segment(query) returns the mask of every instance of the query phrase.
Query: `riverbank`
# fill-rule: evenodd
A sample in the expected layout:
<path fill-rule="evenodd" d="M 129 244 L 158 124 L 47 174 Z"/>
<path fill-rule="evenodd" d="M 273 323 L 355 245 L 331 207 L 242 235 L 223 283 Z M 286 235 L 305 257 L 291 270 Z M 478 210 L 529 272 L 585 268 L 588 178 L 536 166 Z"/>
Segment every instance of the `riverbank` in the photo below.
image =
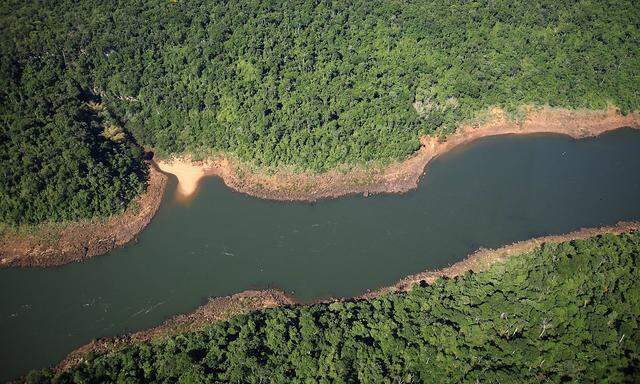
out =
<path fill-rule="evenodd" d="M 341 168 L 318 174 L 309 172 L 299 173 L 289 169 L 278 170 L 273 173 L 253 169 L 248 165 L 224 156 L 194 162 L 188 157 L 175 158 L 158 162 L 159 169 L 177 176 L 179 190 L 183 198 L 191 196 L 197 191 L 197 187 L 202 178 L 209 176 L 219 176 L 227 186 L 239 192 L 266 199 L 285 201 L 313 201 L 353 194 L 403 193 L 416 188 L 426 166 L 432 159 L 457 147 L 484 137 L 512 134 L 516 135 L 542 133 L 554 133 L 568 135 L 576 139 L 597 136 L 605 132 L 624 127 L 640 128 L 640 113 L 634 113 L 623 116 L 614 107 L 605 111 L 571 110 L 544 108 L 528 110 L 524 119 L 520 121 L 510 119 L 504 111 L 496 109 L 490 111 L 484 122 L 464 124 L 455 133 L 445 138 L 426 136 L 421 138 L 421 148 L 407 160 L 384 166 Z"/>
<path fill-rule="evenodd" d="M 229 296 L 209 299 L 207 303 L 189 314 L 179 315 L 154 328 L 119 337 L 98 339 L 71 352 L 55 369 L 62 372 L 83 361 L 83 357 L 90 353 L 101 353 L 122 348 L 130 344 L 158 340 L 181 333 L 199 330 L 215 321 L 223 321 L 235 315 L 281 306 L 309 305 L 313 303 L 300 303 L 282 291 L 271 289 L 260 291 L 250 290 Z M 393 285 L 375 290 L 353 298 L 339 298 L 320 300 L 315 303 L 324 303 L 366 300 L 388 293 L 409 291 L 414 284 L 431 283 L 440 277 L 454 278 L 469 271 L 482 272 L 494 264 L 503 262 L 511 257 L 515 257 L 535 251 L 545 243 L 558 243 L 574 240 L 585 239 L 605 234 L 617 234 L 640 231 L 640 222 L 621 222 L 613 226 L 582 229 L 562 235 L 545 236 L 516 243 L 496 249 L 480 249 L 463 260 L 443 269 L 432 271 L 425 271 L 402 279 Z"/>
<path fill-rule="evenodd" d="M 181 333 L 197 330 L 215 321 L 222 321 L 234 316 L 253 311 L 295 304 L 295 300 L 279 290 L 249 290 L 229 296 L 210 298 L 207 303 L 190 313 L 176 316 L 159 326 L 119 337 L 98 339 L 71 352 L 57 367 L 57 371 L 63 371 L 83 361 L 83 357 L 89 353 L 104 352 L 124 347 L 129 344 L 149 341 L 155 339 L 172 336 Z"/>
<path fill-rule="evenodd" d="M 164 172 L 175 174 L 179 181 L 177 193 L 179 198 L 187 198 L 197 192 L 198 184 L 203 177 L 214 175 L 220 177 L 226 185 L 237 191 L 262 198 L 289 201 L 312 201 L 352 194 L 403 193 L 415 188 L 427 165 L 432 159 L 454 148 L 484 137 L 509 134 L 560 133 L 576 138 L 591 137 L 625 126 L 638 128 L 640 124 L 640 114 L 636 113 L 622 116 L 614 109 L 603 111 L 574 111 L 544 108 L 537 110 L 530 110 L 522 121 L 511 120 L 502 110 L 493 109 L 483 123 L 463 125 L 453 134 L 445 138 L 426 136 L 421 139 L 423 145 L 416 154 L 404 161 L 388 165 L 363 168 L 337 169 L 320 174 L 310 173 L 297 173 L 292 170 L 284 169 L 270 173 L 254 169 L 228 157 L 221 157 L 200 162 L 193 162 L 186 158 L 158 162 L 159 168 Z M 167 177 L 157 170 L 151 162 L 150 179 L 148 191 L 137 198 L 126 213 L 104 220 L 89 220 L 65 224 L 41 226 L 29 231 L 7 231 L 0 235 L 0 268 L 14 266 L 57 266 L 103 254 L 134 239 L 148 224 L 159 207 L 162 199 Z"/>
<path fill-rule="evenodd" d="M 406 292 L 413 286 L 422 282 L 430 284 L 440 277 L 453 278 L 469 271 L 476 273 L 486 270 L 493 265 L 504 261 L 511 257 L 532 252 L 546 243 L 558 243 L 575 240 L 580 240 L 606 234 L 619 234 L 640 231 L 640 222 L 620 222 L 613 226 L 586 228 L 560 235 L 552 235 L 535 238 L 515 243 L 495 249 L 480 249 L 453 265 L 434 271 L 425 271 L 405 277 L 393 285 L 372 291 L 358 297 L 358 299 L 367 299 L 394 292 Z"/>
<path fill-rule="evenodd" d="M 167 181 L 167 177 L 152 164 L 149 168 L 149 179 L 147 189 L 144 193 L 137 197 L 124 213 L 102 220 L 85 220 L 54 225 L 44 225 L 38 226 L 28 231 L 16 231 L 8 230 L 0 236 L 0 267 L 45 267 L 58 266 L 73 262 L 82 261 L 91 257 L 104 254 L 135 239 L 138 234 L 148 225 L 160 206 Z"/>

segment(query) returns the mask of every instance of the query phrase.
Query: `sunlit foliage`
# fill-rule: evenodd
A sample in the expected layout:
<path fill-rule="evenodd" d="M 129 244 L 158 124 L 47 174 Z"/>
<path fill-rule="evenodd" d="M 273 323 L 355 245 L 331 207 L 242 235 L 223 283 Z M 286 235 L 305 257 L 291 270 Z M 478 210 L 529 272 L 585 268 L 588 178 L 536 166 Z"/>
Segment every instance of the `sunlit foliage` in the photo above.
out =
<path fill-rule="evenodd" d="M 16 183 L 34 184 L 29 174 L 42 171 L 43 164 L 23 165 L 23 152 L 41 152 L 35 142 L 51 145 L 50 162 L 83 169 L 83 163 L 110 161 L 94 152 L 63 160 L 61 152 L 75 151 L 70 140 L 81 130 L 83 135 L 121 138 L 104 142 L 132 161 L 141 161 L 121 140 L 128 131 L 139 144 L 155 148 L 161 155 L 187 152 L 198 156 L 223 152 L 262 166 L 290 165 L 303 169 L 322 171 L 343 163 L 363 163 L 404 158 L 419 148 L 419 134 L 452 131 L 460 121 L 473 118 L 494 105 L 515 113 L 521 104 L 600 109 L 612 103 L 626 113 L 640 105 L 640 9 L 634 1 L 494 1 L 289 0 L 189 1 L 150 0 L 146 1 L 39 1 L 7 0 L 0 5 L 0 93 L 2 141 L 13 140 L 9 149 L 4 142 L 0 166 L 13 174 L 2 179 L 1 219 L 13 222 L 29 222 L 104 213 L 130 201 L 128 190 L 137 190 L 140 183 L 128 181 L 135 172 L 118 161 L 104 173 L 108 191 L 81 186 L 85 171 L 57 174 L 57 164 L 33 187 L 20 187 Z M 45 214 L 39 206 L 45 184 L 57 178 L 73 179 L 80 186 L 54 198 L 67 202 Z M 91 117 L 82 112 L 76 101 L 95 102 L 110 119 L 94 130 L 88 127 Z M 126 196 L 99 209 L 87 201 L 111 200 L 113 195 Z M 69 196 L 84 190 L 95 198 L 72 202 Z M 40 127 L 24 134 L 24 125 Z"/>

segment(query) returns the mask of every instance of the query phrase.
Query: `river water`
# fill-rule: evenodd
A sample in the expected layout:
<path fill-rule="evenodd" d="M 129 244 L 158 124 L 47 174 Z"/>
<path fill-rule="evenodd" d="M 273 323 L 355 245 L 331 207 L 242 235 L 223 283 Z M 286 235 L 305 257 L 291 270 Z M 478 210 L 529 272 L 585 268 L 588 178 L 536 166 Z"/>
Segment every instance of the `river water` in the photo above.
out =
<path fill-rule="evenodd" d="M 211 296 L 225 295 L 251 288 L 278 287 L 302 300 L 357 294 L 392 283 L 405 275 L 452 264 L 480 247 L 496 247 L 537 236 L 558 234 L 585 227 L 613 224 L 620 220 L 640 220 L 640 131 L 621 129 L 595 138 L 576 140 L 560 135 L 505 136 L 486 138 L 459 148 L 432 161 L 417 190 L 403 195 L 355 196 L 309 204 L 265 201 L 230 191 L 217 178 L 206 178 L 196 197 L 185 204 L 175 201 L 175 178 L 170 183 L 160 211 L 137 242 L 89 261 L 50 269 L 0 269 L 0 380 L 11 379 L 28 371 L 57 363 L 71 350 L 97 337 L 116 335 L 157 325 L 169 316 L 193 310 Z"/>

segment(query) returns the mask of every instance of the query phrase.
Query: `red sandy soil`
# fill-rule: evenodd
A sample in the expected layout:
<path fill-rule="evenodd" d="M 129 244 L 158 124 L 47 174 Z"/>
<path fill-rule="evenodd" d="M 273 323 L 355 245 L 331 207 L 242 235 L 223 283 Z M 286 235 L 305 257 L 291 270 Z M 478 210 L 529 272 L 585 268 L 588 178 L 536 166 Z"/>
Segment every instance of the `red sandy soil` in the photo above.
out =
<path fill-rule="evenodd" d="M 73 262 L 81 261 L 91 257 L 103 254 L 132 240 L 147 226 L 158 209 L 162 200 L 167 179 L 166 175 L 157 170 L 155 166 L 150 165 L 148 189 L 135 199 L 133 204 L 123 213 L 103 220 L 85 220 L 62 224 L 37 226 L 28 231 L 15 231 L 9 230 L 0 235 L 0 268 L 16 266 L 23 267 L 42 267 L 57 266 Z"/>
<path fill-rule="evenodd" d="M 427 165 L 432 159 L 456 147 L 484 137 L 509 134 L 555 133 L 568 135 L 576 139 L 595 136 L 622 127 L 640 128 L 640 113 L 634 113 L 624 116 L 615 109 L 611 108 L 605 111 L 575 111 L 545 108 L 535 110 L 531 107 L 522 121 L 510 120 L 504 112 L 498 109 L 491 110 L 485 123 L 463 125 L 453 134 L 443 139 L 433 136 L 425 136 L 421 138 L 422 147 L 413 156 L 403 162 L 396 162 L 386 166 L 357 167 L 344 171 L 338 169 L 319 174 L 307 172 L 298 173 L 284 169 L 278 170 L 271 174 L 265 171 L 257 171 L 246 165 L 225 156 L 214 158 L 199 162 L 192 162 L 189 157 L 175 158 L 157 163 L 162 170 L 176 175 L 179 182 L 179 189 L 183 197 L 191 195 L 196 192 L 199 181 L 208 174 L 220 177 L 226 185 L 235 190 L 265 199 L 292 201 L 312 201 L 352 194 L 403 193 L 415 188 Z"/>

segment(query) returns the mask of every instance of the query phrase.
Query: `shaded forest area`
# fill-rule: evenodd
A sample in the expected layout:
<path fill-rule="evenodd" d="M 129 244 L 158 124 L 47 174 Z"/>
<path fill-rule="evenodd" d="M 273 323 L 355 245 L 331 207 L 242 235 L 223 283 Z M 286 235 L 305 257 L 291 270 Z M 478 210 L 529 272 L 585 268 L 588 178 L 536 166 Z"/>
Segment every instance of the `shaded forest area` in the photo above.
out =
<path fill-rule="evenodd" d="M 32 371 L 26 379 L 27 383 L 131 383 L 146 382 L 183 383 L 206 382 L 255 383 L 357 383 L 400 383 L 489 382 L 493 383 L 634 382 L 640 377 L 640 233 L 598 236 L 589 239 L 544 245 L 536 251 L 511 258 L 480 273 L 469 273 L 453 279 L 439 279 L 431 285 L 416 285 L 409 293 L 389 294 L 368 300 L 276 308 L 239 316 L 208 326 L 202 330 L 129 346 L 112 352 L 91 355 L 68 372 Z"/>
<path fill-rule="evenodd" d="M 640 9 L 634 1 L 441 1 L 351 0 L 223 1 L 27 1 L 9 0 L 0 4 L 0 164 L 3 174 L 0 184 L 0 221 L 13 224 L 63 220 L 104 215 L 122 210 L 144 186 L 144 171 L 139 145 L 154 148 L 161 156 L 188 153 L 198 157 L 222 152 L 260 166 L 271 167 L 286 165 L 319 172 L 341 164 L 363 164 L 405 158 L 419 147 L 419 134 L 451 132 L 459 122 L 473 118 L 494 105 L 514 113 L 524 104 L 597 109 L 615 104 L 623 113 L 637 109 L 640 101 Z"/>

